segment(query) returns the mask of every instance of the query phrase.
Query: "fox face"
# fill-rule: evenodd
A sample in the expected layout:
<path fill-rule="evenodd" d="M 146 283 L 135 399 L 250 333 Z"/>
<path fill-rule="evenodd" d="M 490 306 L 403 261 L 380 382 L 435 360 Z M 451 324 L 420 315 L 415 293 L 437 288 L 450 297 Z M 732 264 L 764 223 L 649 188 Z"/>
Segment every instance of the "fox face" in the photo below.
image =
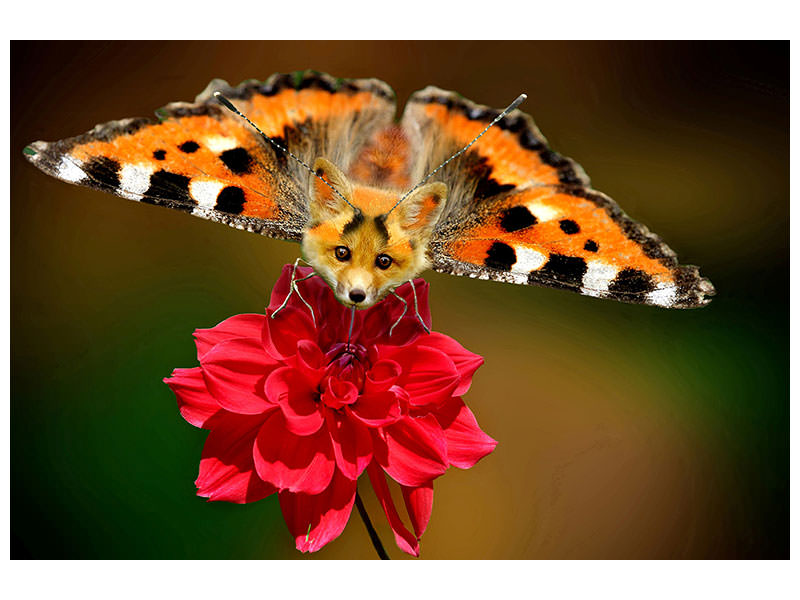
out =
<path fill-rule="evenodd" d="M 322 157 L 314 162 L 314 171 L 319 177 L 312 178 L 309 209 L 310 217 L 303 232 L 302 249 L 303 257 L 326 282 L 341 303 L 358 308 L 368 308 L 381 300 L 398 286 L 418 275 L 430 266 L 427 248 L 431 235 L 445 204 L 447 193 L 446 185 L 438 182 L 421 186 L 399 204 L 400 194 L 383 189 L 353 185 L 334 164 Z"/>

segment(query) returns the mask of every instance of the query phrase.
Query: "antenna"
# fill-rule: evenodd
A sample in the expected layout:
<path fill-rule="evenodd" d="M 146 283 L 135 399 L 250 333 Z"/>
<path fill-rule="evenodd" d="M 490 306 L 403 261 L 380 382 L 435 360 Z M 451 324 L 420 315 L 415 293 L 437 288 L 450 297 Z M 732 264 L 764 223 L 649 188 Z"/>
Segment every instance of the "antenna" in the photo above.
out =
<path fill-rule="evenodd" d="M 270 144 L 279 150 L 288 155 L 300 164 L 313 175 L 321 181 L 333 191 L 338 196 L 358 213 L 361 211 L 352 204 L 336 189 L 325 179 L 319 175 L 305 162 L 289 150 L 278 143 L 268 136 L 246 116 L 239 111 L 221 92 L 217 91 L 212 95 L 224 106 L 229 110 L 236 114 L 248 123 Z"/>
<path fill-rule="evenodd" d="M 420 187 L 432 176 L 450 162 L 462 154 L 468 149 L 493 126 L 510 112 L 516 108 L 527 99 L 527 94 L 521 94 L 479 134 L 463 148 L 451 156 L 432 171 L 410 190 L 398 200 L 395 204 L 387 213 L 387 215 L 393 211 L 398 205 Z"/>

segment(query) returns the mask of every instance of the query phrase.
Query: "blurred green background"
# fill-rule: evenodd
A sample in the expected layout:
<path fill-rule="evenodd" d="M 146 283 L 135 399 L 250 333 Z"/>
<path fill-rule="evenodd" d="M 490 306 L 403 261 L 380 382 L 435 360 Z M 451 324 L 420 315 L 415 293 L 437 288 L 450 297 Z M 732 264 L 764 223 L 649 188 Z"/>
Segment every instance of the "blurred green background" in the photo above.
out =
<path fill-rule="evenodd" d="M 71 137 L 107 120 L 146 115 L 171 100 L 191 100 L 213 78 L 261 80 L 273 72 L 312 68 L 343 77 L 379 77 L 395 88 L 401 106 L 411 92 L 432 83 L 488 105 L 502 107 L 523 90 L 530 96 L 525 105 L 555 149 L 581 162 L 596 186 L 665 238 L 685 263 L 699 264 L 719 291 L 709 308 L 679 312 L 598 300 L 551 289 L 510 286 L 429 273 L 434 326 L 486 358 L 466 400 L 499 447 L 471 471 L 452 470 L 437 481 L 432 522 L 422 541 L 423 558 L 789 558 L 788 245 L 788 43 L 492 42 L 11 43 L 12 90 L 11 197 L 11 556 L 18 558 L 298 558 L 274 497 L 246 506 L 209 503 L 195 496 L 193 483 L 205 434 L 181 420 L 171 391 L 160 381 L 175 367 L 196 365 L 191 332 L 237 313 L 260 312 L 281 265 L 296 258 L 299 247 L 55 181 L 25 162 L 21 150 L 27 142 Z M 371 558 L 375 554 L 355 514 L 342 536 L 312 558 Z M 392 557 L 401 558 L 368 486 L 361 492 Z"/>

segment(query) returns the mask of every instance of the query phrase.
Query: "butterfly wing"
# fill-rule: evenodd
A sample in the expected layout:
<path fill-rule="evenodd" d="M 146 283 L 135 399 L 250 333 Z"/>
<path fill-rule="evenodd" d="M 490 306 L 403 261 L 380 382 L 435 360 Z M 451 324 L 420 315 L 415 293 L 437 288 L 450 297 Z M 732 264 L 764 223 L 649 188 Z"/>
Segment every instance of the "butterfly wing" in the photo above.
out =
<path fill-rule="evenodd" d="M 480 138 L 467 152 L 444 167 L 436 176 L 449 186 L 448 204 L 430 245 L 435 271 L 512 283 L 556 287 L 597 297 L 676 308 L 688 308 L 706 305 L 715 291 L 709 280 L 701 277 L 696 267 L 679 265 L 675 253 L 644 226 L 627 217 L 613 200 L 591 188 L 588 177 L 577 163 L 552 151 L 530 116 L 517 110 L 509 114 Z M 413 167 L 414 179 L 419 179 L 463 147 L 499 115 L 500 111 L 473 103 L 455 94 L 431 86 L 412 95 L 405 109 L 402 124 L 419 159 Z"/>
<path fill-rule="evenodd" d="M 354 160 L 360 148 L 391 123 L 395 112 L 394 93 L 385 83 L 371 79 L 341 80 L 310 71 L 292 74 L 275 74 L 264 82 L 248 81 L 234 88 L 221 80 L 215 80 L 191 103 L 172 103 L 156 112 L 158 119 L 128 119 L 99 125 L 84 135 L 55 142 L 34 142 L 24 150 L 28 159 L 41 170 L 64 181 L 110 192 L 128 199 L 184 211 L 193 215 L 277 238 L 299 240 L 306 220 L 309 172 L 267 142 L 245 122 L 222 107 L 212 94 L 220 90 L 266 134 L 308 163 L 323 155 L 345 166 Z"/>

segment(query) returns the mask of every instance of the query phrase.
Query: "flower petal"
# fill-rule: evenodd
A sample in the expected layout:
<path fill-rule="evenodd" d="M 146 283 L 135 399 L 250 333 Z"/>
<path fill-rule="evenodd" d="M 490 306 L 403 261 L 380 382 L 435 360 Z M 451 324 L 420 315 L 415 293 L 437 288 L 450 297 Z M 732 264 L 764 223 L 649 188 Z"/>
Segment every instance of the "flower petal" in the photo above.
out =
<path fill-rule="evenodd" d="M 335 469 L 335 463 L 330 437 L 327 431 L 323 428 L 313 435 L 304 437 L 297 436 L 286 430 L 285 420 L 280 411 L 275 411 L 267 419 L 259 430 L 253 452 L 256 469 L 261 479 L 270 482 L 281 490 L 312 494 L 319 494 L 329 485 Z"/>
<path fill-rule="evenodd" d="M 496 446 L 497 442 L 481 430 L 473 414 L 460 398 L 452 398 L 436 412 L 436 417 L 442 427 L 447 445 L 447 456 L 450 464 L 459 468 L 466 469 L 471 467 L 479 460 L 493 451 Z"/>
<path fill-rule="evenodd" d="M 282 267 L 281 273 L 270 295 L 270 301 L 267 311 L 270 315 L 286 302 L 287 307 L 299 308 L 303 307 L 310 317 L 308 309 L 303 304 L 295 291 L 290 295 L 290 284 L 294 268 L 291 264 L 287 264 Z M 298 266 L 294 275 L 297 287 L 307 302 L 313 307 L 320 303 L 318 298 L 328 286 L 318 277 L 312 277 L 303 281 L 296 282 L 312 274 L 314 268 Z"/>
<path fill-rule="evenodd" d="M 262 342 L 265 352 L 275 360 L 284 361 L 295 356 L 297 349 L 298 342 L 310 340 L 315 341 L 317 337 L 316 329 L 310 313 L 307 308 L 299 309 L 288 305 L 273 318 L 272 316 L 265 319 L 262 331 Z"/>
<path fill-rule="evenodd" d="M 287 430 L 299 436 L 308 436 L 318 431 L 324 422 L 319 403 L 315 401 L 313 395 L 314 391 L 304 376 L 298 371 L 288 367 L 275 369 L 267 378 L 264 386 L 267 399 L 279 405 L 285 418 Z"/>
<path fill-rule="evenodd" d="M 365 393 L 386 391 L 394 385 L 402 373 L 402 367 L 396 361 L 387 359 L 380 359 L 375 362 L 367 373 L 364 388 Z"/>
<path fill-rule="evenodd" d="M 316 386 L 319 382 L 326 368 L 325 357 L 319 347 L 315 342 L 308 340 L 301 340 L 297 342 L 296 354 L 286 360 L 286 364 L 295 368 L 304 375 L 311 385 Z"/>
<path fill-rule="evenodd" d="M 408 345 L 418 338 L 427 334 L 419 320 L 415 306 L 414 294 L 416 292 L 418 312 L 430 331 L 431 318 L 428 300 L 429 284 L 421 278 L 414 280 L 414 290 L 409 282 L 394 290 L 405 302 L 405 304 L 394 296 L 387 298 L 366 313 L 362 326 L 361 343 L 374 343 L 398 346 Z M 396 323 L 394 327 L 390 333 L 390 329 Z"/>
<path fill-rule="evenodd" d="M 356 420 L 344 415 L 337 411 L 325 411 L 325 418 L 328 430 L 331 436 L 335 458 L 340 471 L 349 479 L 356 480 L 372 459 L 372 440 L 368 429 Z"/>
<path fill-rule="evenodd" d="M 443 431 L 436 419 L 430 414 L 423 417 L 405 417 L 384 429 L 385 437 L 384 444 L 380 444 L 380 437 L 373 435 L 375 446 L 375 457 L 387 473 L 400 484 L 413 487 L 422 485 L 444 473 L 448 466 L 447 448 Z"/>
<path fill-rule="evenodd" d="M 345 477 L 337 471 L 330 484 L 321 494 L 313 495 L 284 491 L 279 493 L 280 507 L 290 532 L 295 539 L 297 549 L 303 552 L 315 552 L 340 535 L 348 521 L 354 502 L 356 490 L 356 482 Z"/>
<path fill-rule="evenodd" d="M 232 316 L 210 329 L 198 329 L 193 333 L 197 350 L 198 361 L 215 345 L 228 339 L 241 338 L 260 338 L 265 318 L 264 314 L 241 314 Z"/>
<path fill-rule="evenodd" d="M 405 526 L 402 522 L 398 514 L 391 496 L 384 474 L 379 467 L 377 463 L 373 460 L 367 468 L 368 475 L 373 488 L 386 516 L 392 530 L 395 536 L 396 543 L 401 550 L 415 557 L 419 557 L 419 541 Z"/>
<path fill-rule="evenodd" d="M 198 478 L 195 483 L 198 496 L 206 497 L 211 501 L 225 501 L 239 503 L 246 503 L 259 500 L 275 492 L 276 488 L 260 479 L 255 471 L 253 456 L 253 448 L 256 436 L 263 421 L 263 415 L 255 416 L 246 416 L 227 413 L 221 414 L 214 418 L 214 427 L 209 434 L 203 448 Z"/>
<path fill-rule="evenodd" d="M 239 338 L 225 341 L 217 344 L 202 357 L 201 364 L 209 392 L 223 408 L 233 412 L 244 414 L 260 414 L 272 406 L 264 396 L 263 385 L 266 377 L 276 365 L 265 353 L 259 340 Z"/>
<path fill-rule="evenodd" d="M 222 411 L 219 405 L 209 393 L 200 366 L 188 369 L 180 368 L 174 369 L 171 377 L 163 380 L 176 395 L 179 411 L 185 420 L 196 427 L 203 428 L 212 416 Z"/>
<path fill-rule="evenodd" d="M 329 408 L 336 410 L 348 405 L 351 405 L 358 400 L 358 390 L 354 384 L 349 381 L 344 381 L 334 377 L 329 377 L 325 383 L 325 387 L 321 396 L 322 402 Z"/>
<path fill-rule="evenodd" d="M 403 371 L 398 383 L 407 391 L 410 397 L 409 402 L 415 406 L 438 405 L 451 398 L 461 379 L 460 375 L 452 359 L 441 350 L 426 346 L 417 345 L 408 347 L 393 353 L 390 357 L 401 364 Z"/>
<path fill-rule="evenodd" d="M 401 486 L 402 491 L 405 504 L 417 538 L 421 538 L 426 529 L 432 512 L 433 496 L 433 482 L 431 481 L 417 487 L 413 487 Z"/>
<path fill-rule="evenodd" d="M 473 373 L 483 364 L 484 360 L 482 356 L 473 353 L 467 350 L 455 340 L 447 336 L 437 332 L 432 332 L 429 336 L 425 336 L 420 339 L 419 344 L 425 346 L 435 348 L 443 352 L 453 361 L 460 376 L 460 380 L 459 384 L 453 392 L 453 396 L 460 396 L 467 392 L 471 384 Z"/>
<path fill-rule="evenodd" d="M 361 325 L 364 317 L 363 313 L 370 311 L 352 310 L 339 303 L 330 288 L 325 284 L 321 284 L 322 288 L 317 295 L 318 306 L 312 303 L 315 307 L 315 312 L 322 315 L 318 322 L 325 325 L 318 330 L 318 340 L 321 347 L 329 348 L 350 338 L 351 342 L 355 343 L 359 342 L 361 333 Z M 353 324 L 352 332 L 350 328 L 351 320 Z"/>
<path fill-rule="evenodd" d="M 401 416 L 401 410 L 398 393 L 403 390 L 399 388 L 380 392 L 369 393 L 360 395 L 355 403 L 348 407 L 348 412 L 369 427 L 378 427 L 395 423 Z"/>

